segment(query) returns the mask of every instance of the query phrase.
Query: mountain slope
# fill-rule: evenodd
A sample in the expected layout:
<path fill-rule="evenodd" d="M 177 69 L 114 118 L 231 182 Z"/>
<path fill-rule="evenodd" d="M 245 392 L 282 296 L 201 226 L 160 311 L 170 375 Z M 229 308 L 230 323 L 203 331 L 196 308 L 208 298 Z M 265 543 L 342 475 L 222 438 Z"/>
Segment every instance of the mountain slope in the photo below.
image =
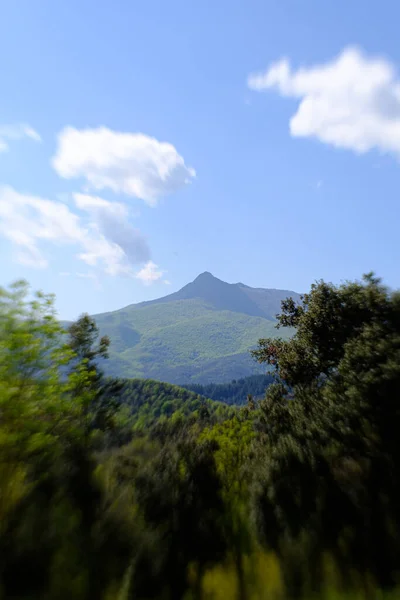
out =
<path fill-rule="evenodd" d="M 135 430 L 147 429 L 155 425 L 161 419 L 181 416 L 185 417 L 198 414 L 203 409 L 207 409 L 208 415 L 217 417 L 230 414 L 231 409 L 223 403 L 211 400 L 189 390 L 171 384 L 145 379 L 124 380 L 124 384 L 118 399 L 129 409 L 131 416 L 131 423 Z"/>
<path fill-rule="evenodd" d="M 253 375 L 226 383 L 222 384 L 211 384 L 207 385 L 197 384 L 187 384 L 185 388 L 203 397 L 222 402 L 228 405 L 244 405 L 247 401 L 250 394 L 255 401 L 260 400 L 265 397 L 266 390 L 275 380 L 273 374 L 262 374 L 260 375 Z"/>
<path fill-rule="evenodd" d="M 160 299 L 129 306 L 114 312 L 94 315 L 101 333 L 109 335 L 112 343 L 108 370 L 110 374 L 127 377 L 140 377 L 163 380 L 172 383 L 198 383 L 223 382 L 261 372 L 248 353 L 260 337 L 277 336 L 274 317 L 279 310 L 281 300 L 289 296 L 299 301 L 299 295 L 294 292 L 251 288 L 242 284 L 228 284 L 214 277 L 209 273 L 204 273 L 177 292 Z M 290 335 L 285 331 L 279 334 Z"/>

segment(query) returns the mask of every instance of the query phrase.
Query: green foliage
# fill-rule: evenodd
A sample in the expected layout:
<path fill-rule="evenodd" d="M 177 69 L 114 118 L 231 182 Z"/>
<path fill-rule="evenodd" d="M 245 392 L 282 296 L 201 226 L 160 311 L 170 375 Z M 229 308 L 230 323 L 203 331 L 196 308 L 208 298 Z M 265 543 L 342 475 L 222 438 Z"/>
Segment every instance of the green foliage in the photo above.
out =
<path fill-rule="evenodd" d="M 67 344 L 73 353 L 73 357 L 69 364 L 70 391 L 77 398 L 86 397 L 85 408 L 88 419 L 88 428 L 106 430 L 114 429 L 114 419 L 118 404 L 117 397 L 121 392 L 123 383 L 115 379 L 105 378 L 100 366 L 101 362 L 109 357 L 108 349 L 111 342 L 107 336 L 99 337 L 99 330 L 93 318 L 85 314 L 68 328 L 68 339 Z"/>
<path fill-rule="evenodd" d="M 187 439 L 178 443 L 167 446 L 138 474 L 135 484 L 138 501 L 146 523 L 160 533 L 157 542 L 157 552 L 161 559 L 156 575 L 159 579 L 159 589 L 168 588 L 172 599 L 181 600 L 188 589 L 189 567 L 192 563 L 196 564 L 198 575 L 200 579 L 207 566 L 215 564 L 223 559 L 227 550 L 223 519 L 224 506 L 221 496 L 221 482 L 216 469 L 213 444 L 207 443 L 198 444 L 193 440 Z M 145 594 L 146 588 L 138 593 Z"/>
<path fill-rule="evenodd" d="M 121 404 L 129 408 L 133 430 L 149 430 L 162 420 L 170 419 L 174 420 L 200 417 L 206 413 L 209 419 L 220 419 L 228 417 L 232 412 L 228 407 L 221 403 L 214 402 L 178 386 L 157 381 L 137 379 L 123 380 L 118 398 Z"/>
<path fill-rule="evenodd" d="M 373 275 L 367 275 L 362 283 L 350 283 L 337 287 L 322 282 L 315 285 L 299 307 L 289 302 L 283 304 L 283 312 L 279 320 L 282 326 L 296 326 L 296 333 L 291 341 L 262 340 L 255 354 L 259 361 L 274 365 L 282 383 L 269 388 L 265 401 L 260 404 L 260 429 L 264 434 L 264 443 L 271 457 L 267 465 L 261 466 L 261 475 L 264 479 L 258 505 L 266 538 L 275 550 L 283 552 L 280 540 L 282 535 L 291 542 L 290 546 L 301 548 L 303 562 L 313 583 L 318 582 L 323 552 L 329 551 L 345 575 L 350 560 L 358 573 L 370 576 L 383 587 L 393 586 L 398 579 L 400 540 L 397 530 L 399 520 L 400 480 L 396 472 L 400 457 L 396 440 L 400 414 L 397 400 L 400 390 L 399 364 L 400 304 L 399 294 L 390 294 Z M 299 555 L 290 555 L 285 564 L 290 565 Z M 292 566 L 286 578 L 292 579 Z M 270 535 L 275 529 L 276 537 Z"/>
<path fill-rule="evenodd" d="M 337 287 L 319 282 L 299 305 L 285 300 L 278 322 L 283 327 L 297 328 L 292 340 L 261 339 L 255 355 L 261 363 L 275 367 L 278 377 L 263 399 L 249 392 L 246 407 L 227 406 L 173 385 L 147 380 L 116 381 L 105 378 L 101 368 L 108 352 L 108 340 L 101 339 L 95 321 L 84 315 L 65 333 L 54 316 L 53 298 L 39 293 L 30 301 L 25 282 L 0 292 L 0 599 L 26 600 L 76 599 L 81 600 L 217 600 L 362 599 L 398 597 L 400 570 L 400 492 L 398 431 L 400 424 L 400 295 L 388 291 L 370 274 L 363 283 L 350 283 Z"/>
<path fill-rule="evenodd" d="M 344 284 L 338 287 L 322 282 L 313 285 L 309 294 L 305 294 L 300 305 L 290 299 L 282 303 L 282 313 L 278 318 L 278 328 L 297 328 L 293 340 L 285 341 L 281 339 L 275 340 L 268 338 L 259 340 L 259 348 L 252 353 L 261 362 L 276 366 L 282 379 L 289 385 L 309 385 L 323 377 L 329 377 L 337 367 L 346 350 L 346 344 L 360 334 L 366 325 L 376 322 L 382 324 L 393 308 L 393 300 L 377 278 L 371 274 L 364 277 L 364 283 L 357 282 Z"/>
<path fill-rule="evenodd" d="M 54 315 L 53 298 L 39 293 L 30 302 L 27 297 L 29 290 L 25 282 L 19 282 L 8 290 L 0 290 L 0 537 L 0 595 L 6 597 L 87 598 L 89 591 L 105 585 L 104 577 L 95 576 L 97 556 L 108 553 L 101 540 L 93 538 L 92 528 L 96 517 L 96 506 L 101 500 L 101 491 L 92 479 L 93 463 L 89 450 L 93 432 L 88 430 L 89 408 L 93 399 L 91 384 L 92 373 L 85 360 L 75 363 L 75 369 L 69 378 L 65 378 L 65 368 L 78 357 L 65 342 L 65 336 Z M 60 582 L 59 577 L 66 569 L 70 577 Z M 115 565 L 113 576 L 119 576 L 119 567 Z"/>
<path fill-rule="evenodd" d="M 239 598 L 243 599 L 247 597 L 244 560 L 254 549 L 254 542 L 255 534 L 252 520 L 248 517 L 251 513 L 251 503 L 250 486 L 253 474 L 249 469 L 249 460 L 251 456 L 251 443 L 254 437 L 254 433 L 251 420 L 246 419 L 247 413 L 245 413 L 244 418 L 237 417 L 204 431 L 200 438 L 216 443 L 216 461 L 222 484 L 222 496 L 225 507 L 224 517 L 227 543 L 233 558 L 238 581 L 238 592 Z"/>

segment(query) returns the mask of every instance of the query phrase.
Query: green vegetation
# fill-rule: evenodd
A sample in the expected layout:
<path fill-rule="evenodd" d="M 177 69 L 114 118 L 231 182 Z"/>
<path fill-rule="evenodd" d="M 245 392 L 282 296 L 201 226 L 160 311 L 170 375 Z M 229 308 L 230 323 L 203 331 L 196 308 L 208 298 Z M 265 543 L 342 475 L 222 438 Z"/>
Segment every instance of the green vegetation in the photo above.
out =
<path fill-rule="evenodd" d="M 195 393 L 208 398 L 234 405 L 242 405 L 247 402 L 250 395 L 254 400 L 258 400 L 262 399 L 268 386 L 275 382 L 274 374 L 265 374 L 263 375 L 255 375 L 235 380 L 225 384 L 210 384 L 206 385 L 196 384 L 192 384 L 184 385 L 185 388 Z"/>
<path fill-rule="evenodd" d="M 101 332 L 109 336 L 117 350 L 111 350 L 110 372 L 120 377 L 132 377 L 137 376 L 162 380 L 166 379 L 174 383 L 185 382 L 198 378 L 204 379 L 204 368 L 208 373 L 207 378 L 218 377 L 219 363 L 226 359 L 230 360 L 229 373 L 235 374 L 235 357 L 247 364 L 247 374 L 256 368 L 247 352 L 254 346 L 260 336 L 274 335 L 275 322 L 264 319 L 227 311 L 216 311 L 202 301 L 181 300 L 173 303 L 147 306 L 111 313 L 106 317 L 99 315 L 95 318 Z"/>
<path fill-rule="evenodd" d="M 262 338 L 253 356 L 276 371 L 278 378 L 260 402 L 251 397 L 245 407 L 228 407 L 179 388 L 150 381 L 125 382 L 104 377 L 98 360 L 107 361 L 110 339 L 101 337 L 93 319 L 83 315 L 65 334 L 54 316 L 52 298 L 39 293 L 29 302 L 24 282 L 0 291 L 0 599 L 31 600 L 227 600 L 312 600 L 399 598 L 400 560 L 400 448 L 398 443 L 400 379 L 400 293 L 389 293 L 372 274 L 363 281 L 337 287 L 322 282 L 315 284 L 300 304 L 284 300 L 278 326 L 296 329 L 292 339 Z"/>
<path fill-rule="evenodd" d="M 227 284 L 206 273 L 178 292 L 155 301 L 129 306 L 118 311 L 94 316 L 102 334 L 108 336 L 112 342 L 109 361 L 106 370 L 111 375 L 128 378 L 140 377 L 166 381 L 177 384 L 223 382 L 261 372 L 249 354 L 249 350 L 255 347 L 259 338 L 276 335 L 274 316 L 282 300 L 288 295 L 298 298 L 297 294 L 276 290 L 259 290 L 238 284 Z M 289 331 L 284 333 L 288 338 L 293 332 Z"/>
<path fill-rule="evenodd" d="M 165 423 L 169 419 L 174 423 L 182 422 L 186 418 L 197 419 L 201 414 L 209 419 L 218 421 L 226 418 L 234 413 L 228 407 L 218 402 L 214 402 L 186 389 L 170 384 L 152 380 L 133 379 L 123 381 L 118 396 L 119 403 L 123 405 L 130 418 L 130 423 L 134 430 L 148 430 L 161 423 Z"/>

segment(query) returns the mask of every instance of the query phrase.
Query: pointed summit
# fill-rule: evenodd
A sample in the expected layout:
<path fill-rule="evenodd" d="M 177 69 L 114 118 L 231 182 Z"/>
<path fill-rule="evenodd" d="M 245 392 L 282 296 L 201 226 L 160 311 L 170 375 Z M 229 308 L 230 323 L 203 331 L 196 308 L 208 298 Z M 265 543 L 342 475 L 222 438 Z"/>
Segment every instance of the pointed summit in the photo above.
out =
<path fill-rule="evenodd" d="M 184 382 L 203 383 L 224 382 L 254 374 L 258 368 L 249 354 L 250 348 L 255 347 L 260 338 L 277 337 L 275 315 L 280 312 L 281 301 L 291 295 L 295 301 L 301 300 L 298 294 L 281 290 L 253 288 L 240 283 L 226 283 L 207 271 L 201 273 L 192 281 L 177 291 L 158 299 L 128 306 L 115 312 L 96 315 L 96 321 L 102 333 L 110 336 L 113 346 L 109 375 L 156 379 L 178 384 Z"/>
<path fill-rule="evenodd" d="M 153 302 L 162 303 L 174 301 L 188 300 L 192 300 L 196 299 L 204 301 L 210 309 L 228 311 L 241 313 L 253 316 L 265 317 L 264 311 L 250 298 L 249 298 L 237 284 L 232 284 L 222 281 L 207 271 L 198 275 L 193 281 L 182 288 L 177 292 Z"/>
<path fill-rule="evenodd" d="M 292 295 L 296 300 L 299 298 L 298 294 L 277 290 L 257 288 L 252 288 L 242 283 L 227 283 L 217 278 L 210 271 L 205 271 L 197 276 L 194 280 L 186 285 L 178 291 L 158 299 L 142 303 L 136 306 L 146 306 L 188 300 L 200 300 L 207 304 L 208 309 L 219 311 L 227 311 L 274 320 L 281 307 L 281 300 Z"/>
<path fill-rule="evenodd" d="M 204 281 L 209 280 L 209 281 L 213 280 L 217 280 L 217 278 L 213 276 L 212 272 L 206 271 L 197 276 L 194 280 L 193 283 L 197 281 Z"/>

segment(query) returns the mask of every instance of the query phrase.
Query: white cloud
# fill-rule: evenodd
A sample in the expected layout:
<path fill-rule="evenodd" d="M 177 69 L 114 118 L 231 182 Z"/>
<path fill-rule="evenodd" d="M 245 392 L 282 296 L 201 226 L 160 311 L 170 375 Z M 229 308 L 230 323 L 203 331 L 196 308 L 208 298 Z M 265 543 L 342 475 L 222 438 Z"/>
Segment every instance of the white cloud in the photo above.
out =
<path fill-rule="evenodd" d="M 276 89 L 281 95 L 300 99 L 300 103 L 296 112 L 290 120 L 290 132 L 293 137 L 314 137 L 325 143 L 363 153 L 375 148 L 381 151 L 395 153 L 400 159 L 400 82 L 393 66 L 387 60 L 368 57 L 356 48 L 346 48 L 340 55 L 330 62 L 308 68 L 292 69 L 288 60 L 284 59 L 271 65 L 265 72 L 249 75 L 248 86 L 254 90 Z"/>
<path fill-rule="evenodd" d="M 116 210 L 125 213 L 127 208 L 122 204 L 118 203 L 113 203 L 102 198 L 85 194 L 79 193 L 75 193 L 74 196 L 75 203 L 78 208 L 85 210 L 92 211 L 100 209 L 104 209 L 112 211 Z"/>
<path fill-rule="evenodd" d="M 79 225 L 79 219 L 65 205 L 35 196 L 20 194 L 10 187 L 0 187 L 0 233 L 14 244 L 18 250 L 17 260 L 26 265 L 41 268 L 47 266 L 48 262 L 38 247 L 38 240 L 51 241 L 59 244 L 75 242 L 84 239 L 85 233 Z"/>
<path fill-rule="evenodd" d="M 150 260 L 150 250 L 147 241 L 142 234 L 128 222 L 129 212 L 127 208 L 124 204 L 116 202 L 111 202 L 101 198 L 84 194 L 77 194 L 73 196 L 77 207 L 82 210 L 88 212 L 92 219 L 91 227 L 95 229 L 108 240 L 122 249 L 131 265 L 144 263 Z"/>
<path fill-rule="evenodd" d="M 160 279 L 164 273 L 164 271 L 160 270 L 158 266 L 151 260 L 146 263 L 146 265 L 134 276 L 138 279 L 142 281 L 145 285 L 149 285 Z"/>
<path fill-rule="evenodd" d="M 171 285 L 171 281 L 166 279 L 164 279 L 163 282 L 165 285 Z"/>
<path fill-rule="evenodd" d="M 155 205 L 160 197 L 178 190 L 190 182 L 195 176 L 195 170 L 186 166 L 184 160 L 172 144 L 160 141 L 140 133 L 117 132 L 104 127 L 81 130 L 66 126 L 59 134 L 57 151 L 52 161 L 53 167 L 62 178 L 84 178 L 90 188 L 98 190 L 109 189 L 116 193 L 121 193 L 142 199 L 150 205 Z"/>
<path fill-rule="evenodd" d="M 38 142 L 42 141 L 40 135 L 30 126 L 26 124 L 16 124 L 14 125 L 0 125 L 0 152 L 4 152 L 8 150 L 9 146 L 8 142 L 22 139 L 26 137 Z"/>
<path fill-rule="evenodd" d="M 78 252 L 77 257 L 90 266 L 97 266 L 110 275 L 133 275 L 132 266 L 148 261 L 149 251 L 146 243 L 139 232 L 133 229 L 127 221 L 127 211 L 123 205 L 110 203 L 100 198 L 94 198 L 78 194 L 74 198 L 79 209 L 86 211 L 84 217 L 76 214 L 65 203 L 19 193 L 9 186 L 0 187 L 0 233 L 14 245 L 17 251 L 16 259 L 25 265 L 43 268 L 49 264 L 42 247 L 43 243 L 51 243 L 59 246 L 68 245 L 75 247 Z"/>

